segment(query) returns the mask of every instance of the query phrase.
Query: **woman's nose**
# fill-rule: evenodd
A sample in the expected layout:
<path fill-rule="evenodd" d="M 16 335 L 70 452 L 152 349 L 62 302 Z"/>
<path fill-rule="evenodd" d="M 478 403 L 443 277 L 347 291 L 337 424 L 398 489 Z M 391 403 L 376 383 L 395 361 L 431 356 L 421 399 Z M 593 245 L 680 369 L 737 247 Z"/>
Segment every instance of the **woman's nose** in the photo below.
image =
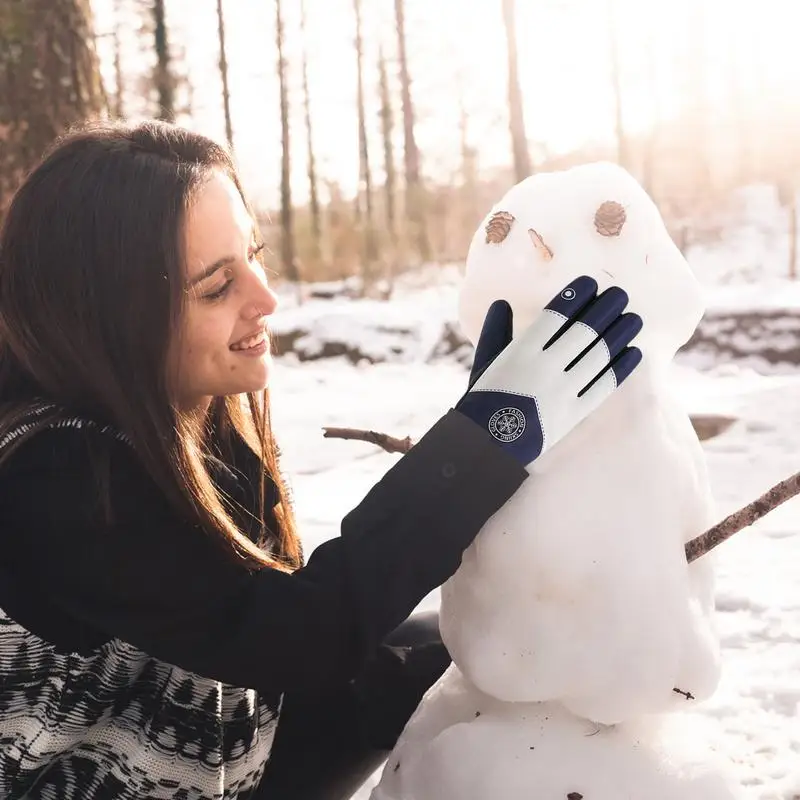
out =
<path fill-rule="evenodd" d="M 279 301 L 277 295 L 268 284 L 263 276 L 254 276 L 249 289 L 249 294 L 246 314 L 247 318 L 251 318 L 271 315 L 275 310 Z"/>

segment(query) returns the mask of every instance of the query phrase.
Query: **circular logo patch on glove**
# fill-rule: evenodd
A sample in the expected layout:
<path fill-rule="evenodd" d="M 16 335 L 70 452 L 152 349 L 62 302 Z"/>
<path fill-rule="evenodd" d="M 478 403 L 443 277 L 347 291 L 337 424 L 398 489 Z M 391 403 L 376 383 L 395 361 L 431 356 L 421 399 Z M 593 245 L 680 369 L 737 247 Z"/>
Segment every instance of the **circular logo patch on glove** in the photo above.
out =
<path fill-rule="evenodd" d="M 526 426 L 526 420 L 523 412 L 516 408 L 512 407 L 507 407 L 499 410 L 493 414 L 488 423 L 488 429 L 492 436 L 504 443 L 512 442 L 520 437 L 524 431 Z"/>

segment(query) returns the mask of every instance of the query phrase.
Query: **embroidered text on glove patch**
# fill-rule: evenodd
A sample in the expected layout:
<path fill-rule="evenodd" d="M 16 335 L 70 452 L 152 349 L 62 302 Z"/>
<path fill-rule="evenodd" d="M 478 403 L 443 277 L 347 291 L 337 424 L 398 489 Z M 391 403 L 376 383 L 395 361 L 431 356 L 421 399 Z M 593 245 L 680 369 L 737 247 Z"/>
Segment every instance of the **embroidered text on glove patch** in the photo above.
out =
<path fill-rule="evenodd" d="M 519 438 L 524 432 L 526 425 L 526 419 L 524 413 L 516 407 L 506 407 L 500 409 L 492 415 L 488 423 L 488 429 L 492 436 L 503 442 L 511 442 Z"/>

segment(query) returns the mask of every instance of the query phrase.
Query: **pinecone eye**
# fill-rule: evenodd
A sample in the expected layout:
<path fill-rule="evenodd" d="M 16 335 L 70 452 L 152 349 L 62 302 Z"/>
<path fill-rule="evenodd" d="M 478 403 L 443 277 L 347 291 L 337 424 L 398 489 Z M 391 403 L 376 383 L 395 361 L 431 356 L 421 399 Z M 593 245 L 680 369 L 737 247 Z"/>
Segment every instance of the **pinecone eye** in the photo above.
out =
<path fill-rule="evenodd" d="M 505 240 L 510 231 L 511 226 L 515 220 L 514 216 L 508 212 L 502 211 L 498 211 L 492 215 L 486 225 L 486 243 L 500 243 Z"/>
<path fill-rule="evenodd" d="M 594 222 L 597 232 L 601 235 L 608 237 L 615 236 L 619 236 L 626 220 L 626 212 L 624 207 L 619 203 L 615 201 L 605 201 L 600 205 L 595 214 Z"/>

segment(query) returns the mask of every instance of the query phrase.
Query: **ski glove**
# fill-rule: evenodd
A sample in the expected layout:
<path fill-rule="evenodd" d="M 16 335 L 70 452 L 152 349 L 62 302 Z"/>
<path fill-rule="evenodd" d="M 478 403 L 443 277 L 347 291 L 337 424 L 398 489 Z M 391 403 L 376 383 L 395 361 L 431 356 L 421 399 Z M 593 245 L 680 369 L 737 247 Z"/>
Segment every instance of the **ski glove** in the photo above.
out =
<path fill-rule="evenodd" d="M 587 276 L 580 276 L 564 288 L 543 310 L 527 330 L 512 341 L 512 309 L 505 300 L 496 301 L 488 310 L 477 346 L 468 389 L 455 408 L 489 432 L 494 439 L 526 466 L 557 442 L 601 404 L 631 373 L 641 361 L 641 350 L 627 346 L 642 328 L 642 319 L 635 313 L 623 313 L 629 298 L 621 288 L 614 286 L 597 295 L 597 281 Z"/>

